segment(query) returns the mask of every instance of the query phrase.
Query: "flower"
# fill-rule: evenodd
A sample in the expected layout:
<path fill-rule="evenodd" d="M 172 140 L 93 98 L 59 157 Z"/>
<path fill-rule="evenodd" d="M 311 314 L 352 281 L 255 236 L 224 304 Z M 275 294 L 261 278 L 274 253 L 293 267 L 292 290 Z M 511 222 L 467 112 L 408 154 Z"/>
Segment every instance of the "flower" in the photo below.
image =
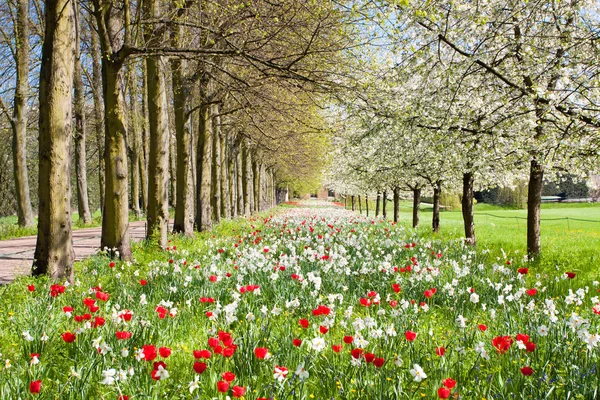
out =
<path fill-rule="evenodd" d="M 66 332 L 62 334 L 62 337 L 65 342 L 70 343 L 74 342 L 76 338 L 76 334 L 72 333 L 69 331 Z"/>
<path fill-rule="evenodd" d="M 386 360 L 382 357 L 379 357 L 374 359 L 373 363 L 375 367 L 380 368 L 384 365 L 385 361 Z"/>
<path fill-rule="evenodd" d="M 412 375 L 415 382 L 421 382 L 422 380 L 427 378 L 427 376 L 422 368 L 417 364 L 413 364 L 413 368 L 410 371 L 411 375 Z"/>
<path fill-rule="evenodd" d="M 532 368 L 528 366 L 523 366 L 525 367 L 520 368 L 521 373 L 525 376 L 531 376 L 534 372 Z"/>
<path fill-rule="evenodd" d="M 287 376 L 288 372 L 289 372 L 287 368 L 285 367 L 280 366 L 276 365 L 274 369 L 274 378 L 280 382 L 284 380 Z"/>
<path fill-rule="evenodd" d="M 508 351 L 513 341 L 511 337 L 509 336 L 497 336 L 499 337 L 495 337 L 492 341 L 492 345 L 496 348 L 498 353 L 500 354 L 504 353 Z"/>
<path fill-rule="evenodd" d="M 574 279 L 576 277 L 576 273 L 572 272 L 565 272 L 565 275 L 570 279 Z"/>
<path fill-rule="evenodd" d="M 234 386 L 232 389 L 233 396 L 237 398 L 243 397 L 246 391 L 246 388 L 244 387 L 238 386 Z"/>
<path fill-rule="evenodd" d="M 487 326 L 483 324 L 479 324 L 478 327 L 478 328 L 481 332 L 485 332 L 487 330 Z"/>
<path fill-rule="evenodd" d="M 168 358 L 171 354 L 171 349 L 167 347 L 162 347 L 160 348 L 159 349 L 159 353 L 160 357 L 164 358 Z"/>
<path fill-rule="evenodd" d="M 34 292 L 35 290 L 35 286 L 30 284 L 31 285 L 27 285 L 27 288 L 29 292 Z"/>
<path fill-rule="evenodd" d="M 411 341 L 411 342 L 414 341 L 417 335 L 418 334 L 412 331 L 407 331 L 406 330 L 405 335 L 406 340 Z"/>
<path fill-rule="evenodd" d="M 451 378 L 447 378 L 442 382 L 444 386 L 450 389 L 454 388 L 456 384 L 456 381 Z"/>
<path fill-rule="evenodd" d="M 306 329 L 309 325 L 309 321 L 306 319 L 300 319 L 298 322 L 300 326 Z"/>
<path fill-rule="evenodd" d="M 102 375 L 101 373 L 103 380 L 99 383 L 106 385 L 111 385 L 115 382 L 116 378 L 115 377 L 117 373 L 117 370 L 113 368 L 110 369 L 102 371 Z"/>
<path fill-rule="evenodd" d="M 157 380 L 162 380 L 170 376 L 169 375 L 169 374 L 167 370 L 166 371 L 166 366 L 164 362 L 160 361 L 160 362 L 155 363 L 154 368 L 151 374 L 152 379 Z"/>
<path fill-rule="evenodd" d="M 132 332 L 121 331 L 117 331 L 115 334 L 117 339 L 122 340 L 128 339 L 131 338 L 132 334 Z"/>
<path fill-rule="evenodd" d="M 229 371 L 222 373 L 222 377 L 225 381 L 229 382 L 232 382 L 236 377 L 236 375 Z"/>
<path fill-rule="evenodd" d="M 325 349 L 326 345 L 326 343 L 324 339 L 320 337 L 319 337 L 312 339 L 310 343 L 312 349 L 319 352 Z"/>
<path fill-rule="evenodd" d="M 255 348 L 254 352 L 255 356 L 259 359 L 268 359 L 270 355 L 268 351 L 268 348 Z"/>
<path fill-rule="evenodd" d="M 304 362 L 300 363 L 302 364 L 299 364 L 295 372 L 295 375 L 299 377 L 300 380 L 303 380 L 309 377 L 309 373 L 306 370 L 304 366 Z"/>
<path fill-rule="evenodd" d="M 199 389 L 199 377 L 200 376 L 196 375 L 193 381 L 189 383 L 189 389 L 191 395 L 195 390 Z"/>
<path fill-rule="evenodd" d="M 41 389 L 42 382 L 41 380 L 38 380 L 30 382 L 29 389 L 30 393 L 35 394 L 40 393 Z"/>
<path fill-rule="evenodd" d="M 445 348 L 440 346 L 441 347 L 437 347 L 435 351 L 436 354 L 441 357 L 445 355 L 446 348 L 445 350 Z"/>
<path fill-rule="evenodd" d="M 302 343 L 302 340 L 297 338 L 296 338 L 292 340 L 292 342 L 295 347 L 299 347 Z"/>
<path fill-rule="evenodd" d="M 228 392 L 230 385 L 230 383 L 226 381 L 222 380 L 221 380 L 217 382 L 217 387 L 218 391 L 224 393 Z"/>
<path fill-rule="evenodd" d="M 447 388 L 442 386 L 442 387 L 439 388 L 437 392 L 440 399 L 447 399 L 449 398 L 451 393 L 450 389 Z"/>
<path fill-rule="evenodd" d="M 211 358 L 212 353 L 208 350 L 194 350 L 193 352 L 194 358 L 199 359 L 207 359 Z"/>
<path fill-rule="evenodd" d="M 152 345 L 151 345 L 143 345 L 142 348 L 143 359 L 146 361 L 152 361 L 157 358 L 156 347 Z"/>
<path fill-rule="evenodd" d="M 196 361 L 193 366 L 194 371 L 198 374 L 202 374 L 206 369 L 207 368 L 207 364 L 202 362 Z"/>

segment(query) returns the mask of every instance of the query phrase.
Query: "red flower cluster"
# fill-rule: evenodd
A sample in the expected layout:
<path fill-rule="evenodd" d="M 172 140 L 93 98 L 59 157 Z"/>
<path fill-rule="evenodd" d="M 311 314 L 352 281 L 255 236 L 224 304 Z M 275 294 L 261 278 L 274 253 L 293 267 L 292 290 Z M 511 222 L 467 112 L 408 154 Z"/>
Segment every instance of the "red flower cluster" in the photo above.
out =
<path fill-rule="evenodd" d="M 492 345 L 496 348 L 498 353 L 502 354 L 508 351 L 510 347 L 513 342 L 513 340 L 511 336 L 496 336 L 492 341 Z"/>

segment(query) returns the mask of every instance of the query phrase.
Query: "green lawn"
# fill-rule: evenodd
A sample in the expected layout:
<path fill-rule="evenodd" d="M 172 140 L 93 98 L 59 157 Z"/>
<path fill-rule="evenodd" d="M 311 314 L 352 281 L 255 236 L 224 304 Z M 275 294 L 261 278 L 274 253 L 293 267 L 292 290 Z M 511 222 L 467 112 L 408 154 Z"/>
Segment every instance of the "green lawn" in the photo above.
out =
<path fill-rule="evenodd" d="M 541 239 L 542 255 L 538 261 L 542 271 L 549 271 L 556 268 L 570 269 L 591 279 L 600 262 L 600 204 L 578 203 L 544 203 L 542 207 Z M 526 253 L 526 210 L 504 208 L 486 204 L 475 204 L 475 229 L 478 248 L 488 248 L 500 258 L 521 259 Z M 441 229 L 440 236 L 446 238 L 461 238 L 464 234 L 461 210 L 441 211 Z M 422 205 L 419 232 L 423 236 L 433 236 L 430 229 L 432 213 L 430 206 Z M 412 203 L 402 201 L 400 209 L 400 224 L 410 228 L 412 219 Z M 389 219 L 393 214 L 393 205 L 390 201 L 387 210 Z M 370 210 L 370 216 L 375 215 Z M 363 209 L 363 215 L 367 213 Z"/>

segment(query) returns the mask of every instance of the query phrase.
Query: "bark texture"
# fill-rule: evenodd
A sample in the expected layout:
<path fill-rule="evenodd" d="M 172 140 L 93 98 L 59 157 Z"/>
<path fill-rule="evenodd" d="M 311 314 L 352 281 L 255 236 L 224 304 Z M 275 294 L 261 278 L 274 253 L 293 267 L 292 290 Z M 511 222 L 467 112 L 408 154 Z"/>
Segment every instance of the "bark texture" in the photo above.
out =
<path fill-rule="evenodd" d="M 70 162 L 69 153 L 71 134 L 71 114 L 74 59 L 75 61 L 74 8 L 69 0 L 47 0 L 45 4 L 45 28 L 39 84 L 39 202 L 38 233 L 32 274 L 49 274 L 52 280 L 73 279 L 74 252 L 72 247 L 71 212 Z"/>
<path fill-rule="evenodd" d="M 12 130 L 13 171 L 14 175 L 18 222 L 19 226 L 33 226 L 35 222 L 30 199 L 29 186 L 26 158 L 26 136 L 28 107 L 27 100 L 29 89 L 29 20 L 29 0 L 18 0 L 15 32 L 16 50 L 15 54 L 16 70 L 16 83 L 13 107 L 13 116 L 10 122 Z"/>
<path fill-rule="evenodd" d="M 541 199 L 543 187 L 543 174 L 544 170 L 542 165 L 537 160 L 533 159 L 530 164 L 530 173 L 528 189 L 528 202 L 527 225 L 527 251 L 529 255 L 534 256 L 539 255 L 541 251 L 540 238 L 540 226 L 541 204 Z"/>
<path fill-rule="evenodd" d="M 384 190 L 382 196 L 382 215 L 384 219 L 387 219 L 387 191 Z"/>
<path fill-rule="evenodd" d="M 417 228 L 419 224 L 420 212 L 421 192 L 421 188 L 416 187 L 418 188 L 413 188 L 413 200 L 412 221 L 412 226 L 413 228 Z"/>
<path fill-rule="evenodd" d="M 462 206 L 462 212 L 464 225 L 465 237 L 468 243 L 475 245 L 476 242 L 474 226 L 473 203 L 474 192 L 473 188 L 474 182 L 474 173 L 468 172 L 463 174 L 463 183 Z"/>
<path fill-rule="evenodd" d="M 177 156 L 176 161 L 176 202 L 173 231 L 178 233 L 182 233 L 188 236 L 193 235 L 194 215 L 194 206 L 192 164 L 192 142 L 190 118 L 188 117 L 191 90 L 186 82 L 185 75 L 186 65 L 185 61 L 179 58 L 174 58 L 171 62 L 171 68 L 173 84 L 173 101 L 175 121 L 176 149 Z M 182 27 L 180 24 L 172 31 L 172 45 L 179 45 Z"/>
<path fill-rule="evenodd" d="M 105 149 L 104 153 L 105 175 L 105 196 L 102 227 L 101 247 L 118 251 L 120 258 L 130 260 L 132 255 L 128 230 L 129 207 L 128 168 L 128 163 L 126 141 L 127 129 L 125 108 L 124 87 L 123 59 L 116 55 L 123 45 L 123 22 L 119 11 L 111 5 L 107 7 L 98 0 L 94 0 L 101 48 L 102 52 L 102 76 L 105 116 Z"/>
<path fill-rule="evenodd" d="M 375 216 L 378 217 L 380 213 L 380 205 L 381 199 L 381 195 L 378 191 L 376 198 L 376 205 Z"/>
<path fill-rule="evenodd" d="M 90 224 L 92 219 L 89 206 L 87 176 L 86 137 L 85 108 L 85 97 L 79 48 L 80 44 L 80 39 L 78 34 L 76 40 L 76 51 L 74 69 L 74 108 L 75 130 L 74 134 L 75 152 L 75 167 L 77 187 L 77 199 L 79 220 L 86 224 Z M 77 1 L 73 0 L 73 3 L 77 10 Z M 77 26 L 76 32 L 80 32 L 80 26 Z M 76 10 L 75 15 L 80 14 Z"/>
<path fill-rule="evenodd" d="M 94 120 L 95 138 L 98 151 L 98 160 L 99 164 L 98 173 L 100 201 L 100 209 L 103 213 L 104 207 L 105 177 L 104 154 L 104 118 L 103 113 L 102 84 L 101 59 L 101 52 L 96 29 L 91 29 L 92 57 L 93 72 L 92 73 L 92 91 L 94 106 Z"/>
<path fill-rule="evenodd" d="M 399 218 L 399 209 L 400 197 L 399 199 L 400 192 L 400 188 L 398 187 L 394 187 L 393 192 L 393 220 L 396 224 L 397 223 Z"/>
<path fill-rule="evenodd" d="M 433 203 L 433 207 L 432 226 L 433 232 L 439 232 L 440 226 L 440 204 L 441 186 L 441 182 L 436 182 L 434 185 Z"/>
<path fill-rule="evenodd" d="M 212 142 L 213 138 L 212 125 L 210 117 L 210 109 L 208 105 L 204 104 L 200 109 L 199 114 L 199 119 L 197 155 L 197 199 L 196 222 L 196 230 L 201 231 L 211 230 L 212 226 L 211 195 L 212 146 Z"/>

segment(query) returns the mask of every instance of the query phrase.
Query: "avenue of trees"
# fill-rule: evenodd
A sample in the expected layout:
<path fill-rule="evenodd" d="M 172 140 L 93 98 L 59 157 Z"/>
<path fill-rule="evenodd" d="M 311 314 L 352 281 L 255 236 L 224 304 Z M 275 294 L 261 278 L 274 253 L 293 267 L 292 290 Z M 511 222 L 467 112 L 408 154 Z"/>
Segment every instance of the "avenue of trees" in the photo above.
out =
<path fill-rule="evenodd" d="M 355 44 L 348 13 L 330 1 L 277 0 L 273 1 L 195 0 L 9 0 L 0 6 L 0 42 L 2 77 L 0 98 L 1 130 L 6 139 L 12 138 L 12 180 L 4 170 L 1 177 L 14 185 L 15 205 L 19 225 L 32 226 L 38 209 L 38 229 L 33 274 L 49 274 L 53 279 L 73 278 L 72 209 L 76 209 L 82 223 L 90 223 L 94 208 L 102 211 L 101 246 L 124 260 L 132 258 L 128 227 L 130 212 L 147 220 L 147 238 L 166 248 L 168 229 L 186 235 L 209 229 L 219 220 L 265 210 L 283 199 L 287 190 L 303 190 L 319 181 L 326 158 L 329 131 L 320 113 L 324 99 L 335 91 L 345 49 Z"/>
<path fill-rule="evenodd" d="M 414 200 L 413 227 L 418 226 L 420 198 L 424 193 L 433 198 L 433 231 L 439 231 L 440 196 L 445 191 L 460 192 L 466 240 L 475 245 L 475 228 L 473 218 L 473 190 L 502 186 L 510 186 L 524 180 L 528 182 L 527 203 L 527 251 L 534 256 L 540 253 L 540 206 L 544 181 L 572 175 L 585 179 L 599 170 L 600 146 L 600 69 L 600 24 L 596 2 L 572 0 L 564 1 L 423 1 L 378 1 L 371 10 L 374 34 L 379 36 L 386 49 L 373 51 L 368 59 L 369 74 L 360 73 L 364 91 L 340 98 L 330 117 L 338 123 L 333 152 L 336 160 L 329 172 L 330 184 L 351 201 L 367 194 L 375 198 L 394 198 L 393 220 L 398 221 L 397 206 L 401 193 L 411 194 Z"/>

